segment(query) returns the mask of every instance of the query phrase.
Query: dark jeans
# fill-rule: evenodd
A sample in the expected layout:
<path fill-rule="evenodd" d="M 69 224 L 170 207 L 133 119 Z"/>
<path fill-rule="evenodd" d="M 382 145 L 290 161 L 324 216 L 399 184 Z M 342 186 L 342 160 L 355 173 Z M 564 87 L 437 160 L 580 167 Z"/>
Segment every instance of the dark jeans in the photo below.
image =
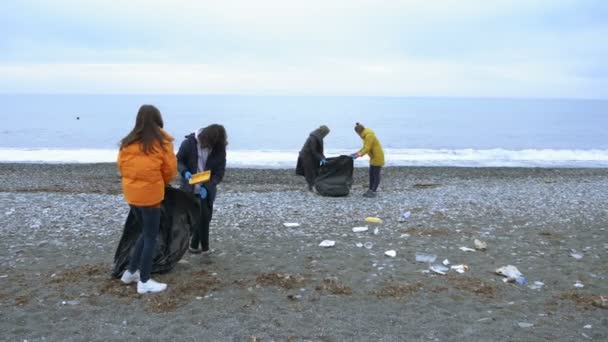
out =
<path fill-rule="evenodd" d="M 140 207 L 131 205 L 131 209 L 135 215 L 138 221 L 142 223 L 142 233 L 136 243 L 129 263 L 128 270 L 133 273 L 138 269 L 140 272 L 140 280 L 144 282 L 148 281 L 150 278 L 157 236 L 159 231 L 161 208 L 145 207 Z"/>
<path fill-rule="evenodd" d="M 381 175 L 381 168 L 383 167 L 370 165 L 369 170 L 369 189 L 375 192 L 376 192 L 378 187 L 380 183 Z"/>
<path fill-rule="evenodd" d="M 199 200 L 200 210 L 200 221 L 195 225 L 191 241 L 190 247 L 197 250 L 200 244 L 203 251 L 209 251 L 209 230 L 210 222 L 212 218 L 212 214 L 213 204 L 208 198 L 204 199 L 200 199 L 197 195 L 197 199 Z"/>

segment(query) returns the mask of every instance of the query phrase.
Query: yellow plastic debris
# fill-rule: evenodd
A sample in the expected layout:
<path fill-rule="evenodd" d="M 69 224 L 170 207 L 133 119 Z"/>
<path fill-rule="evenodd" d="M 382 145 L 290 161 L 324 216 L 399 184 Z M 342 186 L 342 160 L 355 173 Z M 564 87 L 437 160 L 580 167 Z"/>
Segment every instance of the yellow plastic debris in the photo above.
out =
<path fill-rule="evenodd" d="M 383 220 L 377 217 L 367 217 L 366 216 L 365 221 L 372 223 L 381 223 L 382 221 Z"/>
<path fill-rule="evenodd" d="M 190 186 L 191 185 L 208 182 L 210 180 L 211 176 L 211 172 L 208 170 L 192 175 L 192 176 L 189 181 Z"/>

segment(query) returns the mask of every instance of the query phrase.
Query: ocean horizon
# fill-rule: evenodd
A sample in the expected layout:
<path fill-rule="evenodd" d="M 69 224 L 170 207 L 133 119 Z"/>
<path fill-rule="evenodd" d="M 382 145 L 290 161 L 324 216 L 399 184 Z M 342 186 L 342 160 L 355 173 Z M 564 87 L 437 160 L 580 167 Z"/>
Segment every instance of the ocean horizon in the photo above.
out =
<path fill-rule="evenodd" d="M 361 147 L 361 140 L 352 130 L 356 121 L 375 131 L 386 151 L 387 166 L 552 167 L 608 167 L 608 144 L 603 129 L 608 126 L 608 100 L 409 97 L 324 96 L 169 95 L 5 95 L 0 95 L 2 126 L 0 133 L 0 162 L 35 163 L 91 163 L 115 161 L 119 140 L 132 128 L 137 110 L 144 103 L 156 105 L 162 112 L 166 130 L 174 137 L 176 150 L 186 134 L 211 123 L 224 124 L 229 136 L 228 167 L 295 168 L 297 153 L 310 131 L 322 124 L 328 125 L 332 131 L 325 140 L 326 156 L 334 156 L 353 153 Z M 367 166 L 367 158 L 356 160 L 356 166 Z"/>

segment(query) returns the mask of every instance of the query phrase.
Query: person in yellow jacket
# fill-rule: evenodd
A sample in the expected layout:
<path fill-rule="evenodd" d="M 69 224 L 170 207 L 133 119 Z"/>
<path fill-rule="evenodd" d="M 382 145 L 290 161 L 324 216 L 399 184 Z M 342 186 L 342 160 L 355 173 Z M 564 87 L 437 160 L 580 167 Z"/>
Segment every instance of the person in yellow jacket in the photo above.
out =
<path fill-rule="evenodd" d="M 168 285 L 157 282 L 150 278 L 156 241 L 160 226 L 161 202 L 163 201 L 165 188 L 171 181 L 177 173 L 177 160 L 175 155 L 171 136 L 163 130 L 163 122 L 160 111 L 152 105 L 144 105 L 139 108 L 134 127 L 128 135 L 121 140 L 117 163 L 118 168 L 122 178 L 122 186 L 125 199 L 138 219 L 142 224 L 142 233 L 135 245 L 127 269 L 121 277 L 121 281 L 126 284 L 137 282 L 137 293 L 143 293 L 162 292 Z"/>
<path fill-rule="evenodd" d="M 363 141 L 363 147 L 357 152 L 351 155 L 354 160 L 367 154 L 370 158 L 369 177 L 369 190 L 362 196 L 367 197 L 375 197 L 380 181 L 381 168 L 384 166 L 385 162 L 383 149 L 379 140 L 372 129 L 366 128 L 361 124 L 357 122 L 354 129 L 356 133 L 360 136 Z"/>

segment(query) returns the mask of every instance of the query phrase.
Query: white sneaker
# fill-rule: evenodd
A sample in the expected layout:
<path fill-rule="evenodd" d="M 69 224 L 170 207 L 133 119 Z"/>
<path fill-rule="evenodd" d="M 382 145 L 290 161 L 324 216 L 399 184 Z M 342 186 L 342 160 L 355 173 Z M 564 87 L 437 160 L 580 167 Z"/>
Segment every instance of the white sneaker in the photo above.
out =
<path fill-rule="evenodd" d="M 138 281 L 137 287 L 137 291 L 139 294 L 150 293 L 155 293 L 164 291 L 167 288 L 167 284 L 157 282 L 152 279 L 149 279 L 148 281 L 144 283 L 140 281 Z"/>
<path fill-rule="evenodd" d="M 133 273 L 132 273 L 126 269 L 121 278 L 121 281 L 125 284 L 130 284 L 134 282 L 138 282 L 140 279 L 140 274 L 139 270 L 138 270 Z"/>

